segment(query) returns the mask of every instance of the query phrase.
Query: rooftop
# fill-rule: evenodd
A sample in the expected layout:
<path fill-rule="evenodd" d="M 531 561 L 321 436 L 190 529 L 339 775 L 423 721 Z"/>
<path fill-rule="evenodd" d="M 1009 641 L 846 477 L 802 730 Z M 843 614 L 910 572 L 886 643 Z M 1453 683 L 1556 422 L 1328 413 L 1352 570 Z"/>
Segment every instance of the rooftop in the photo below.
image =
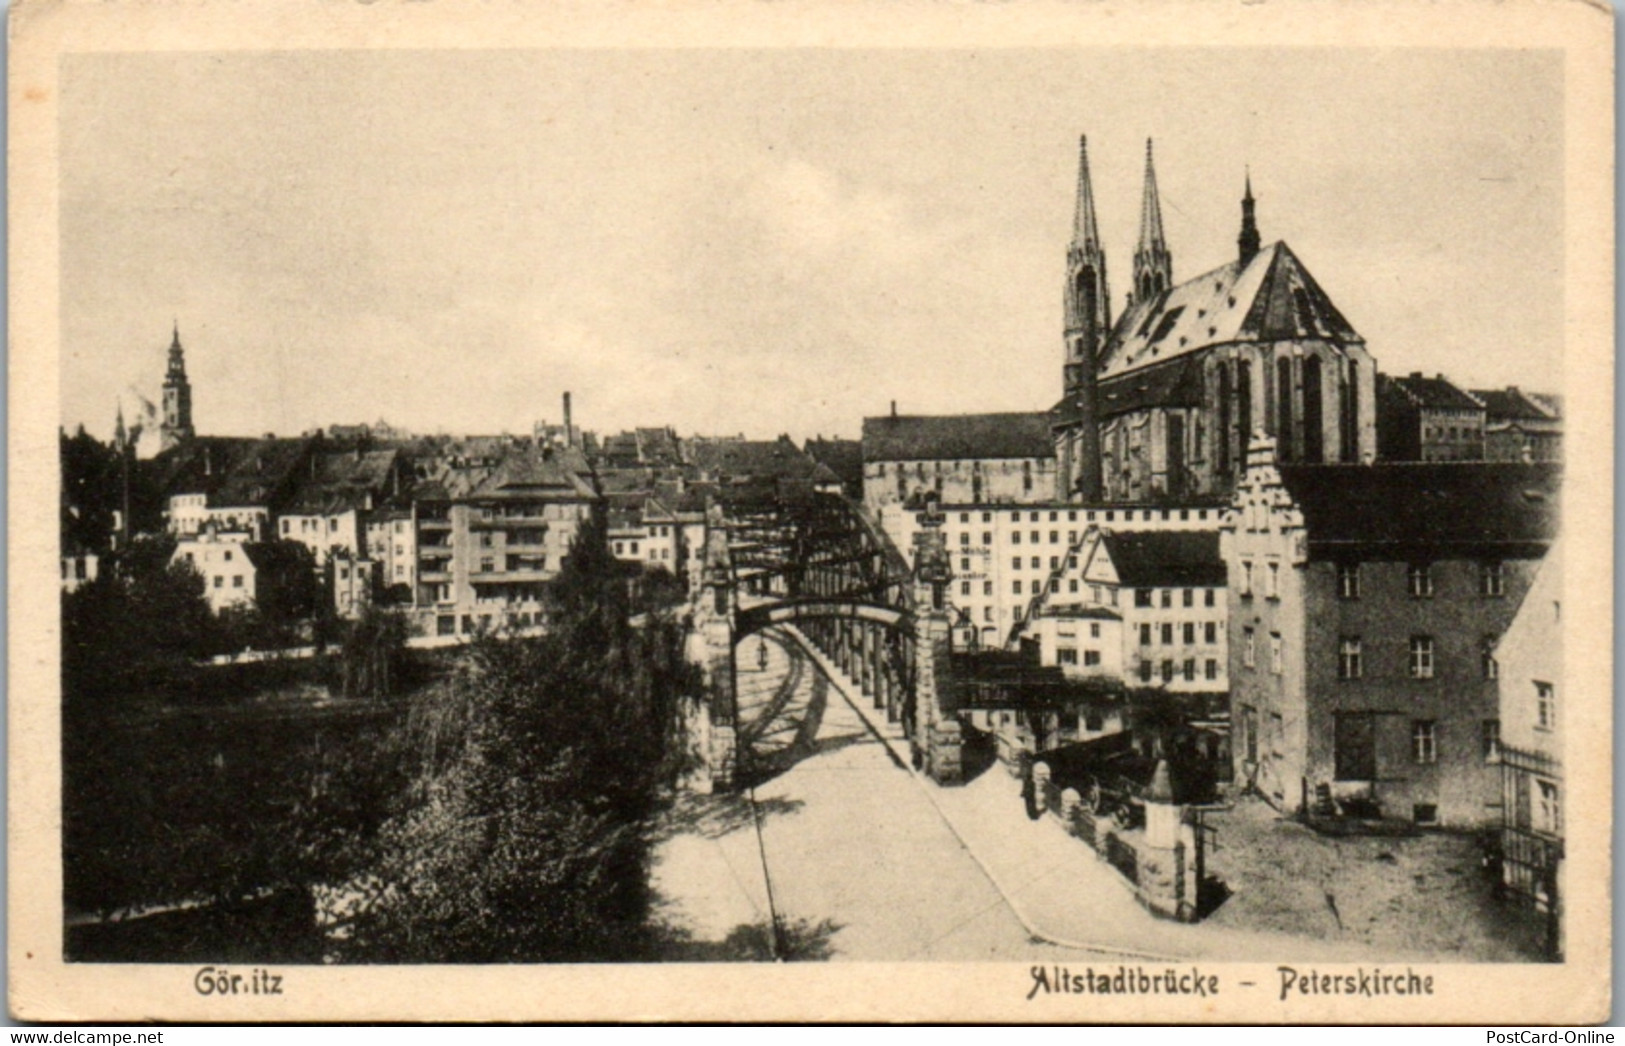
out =
<path fill-rule="evenodd" d="M 1219 534 L 1215 531 L 1135 531 L 1103 530 L 1100 536 L 1121 584 L 1126 587 L 1207 587 L 1222 586 L 1226 583 L 1227 571 L 1219 549 Z"/>
<path fill-rule="evenodd" d="M 1052 416 L 1046 412 L 1023 412 L 929 416 L 891 415 L 863 419 L 862 453 L 864 462 L 981 459 L 1047 459 L 1055 456 L 1051 433 Z"/>

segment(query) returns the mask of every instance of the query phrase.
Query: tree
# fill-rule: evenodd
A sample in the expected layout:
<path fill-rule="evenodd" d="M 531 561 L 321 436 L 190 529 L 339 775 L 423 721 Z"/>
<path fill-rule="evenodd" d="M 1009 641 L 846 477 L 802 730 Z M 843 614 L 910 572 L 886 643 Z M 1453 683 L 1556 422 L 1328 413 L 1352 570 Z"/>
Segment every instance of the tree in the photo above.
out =
<path fill-rule="evenodd" d="M 647 931 L 649 826 L 674 765 L 677 696 L 693 685 L 692 671 L 683 661 L 680 628 L 665 618 L 635 630 L 629 625 L 623 576 L 607 550 L 602 516 L 584 525 L 554 587 L 548 635 L 530 639 L 481 639 L 470 645 L 446 692 L 413 708 L 408 734 L 419 768 L 410 806 L 384 828 L 368 903 L 352 930 L 353 957 L 376 961 L 495 962 L 589 960 L 636 956 Z"/>
<path fill-rule="evenodd" d="M 391 694 L 399 674 L 399 665 L 405 653 L 408 624 L 401 614 L 368 604 L 358 619 L 350 625 L 344 636 L 340 654 L 343 676 L 343 692 L 346 697 L 381 698 Z"/>

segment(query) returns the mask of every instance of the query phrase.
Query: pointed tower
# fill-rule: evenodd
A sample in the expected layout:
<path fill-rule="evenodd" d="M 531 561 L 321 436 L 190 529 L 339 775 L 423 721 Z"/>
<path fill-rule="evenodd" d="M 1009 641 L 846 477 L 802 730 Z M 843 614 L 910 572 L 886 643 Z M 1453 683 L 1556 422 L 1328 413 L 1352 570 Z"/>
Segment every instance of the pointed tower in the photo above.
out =
<path fill-rule="evenodd" d="M 177 322 L 168 352 L 168 364 L 163 386 L 163 417 L 160 429 L 160 450 L 165 450 L 193 437 L 190 384 L 185 371 L 184 354 L 179 338 Z"/>
<path fill-rule="evenodd" d="M 1075 445 L 1075 479 L 1066 480 L 1085 500 L 1098 499 L 1100 472 L 1096 385 L 1099 354 L 1110 329 L 1109 300 L 1105 259 L 1097 224 L 1087 153 L 1087 137 L 1080 137 L 1080 154 L 1073 234 L 1067 253 L 1064 332 L 1065 352 L 1063 383 L 1065 397 L 1075 405 L 1080 426 Z"/>
<path fill-rule="evenodd" d="M 1250 184 L 1250 171 L 1247 171 L 1244 196 L 1242 200 L 1242 223 L 1238 241 L 1240 266 L 1244 268 L 1259 251 L 1261 246 L 1261 241 L 1255 218 L 1255 203 Z"/>
<path fill-rule="evenodd" d="M 1147 301 L 1172 287 L 1171 257 L 1165 241 L 1158 190 L 1154 170 L 1152 141 L 1148 138 L 1146 149 L 1146 167 L 1139 242 L 1134 255 L 1134 277 L 1133 302 Z"/>

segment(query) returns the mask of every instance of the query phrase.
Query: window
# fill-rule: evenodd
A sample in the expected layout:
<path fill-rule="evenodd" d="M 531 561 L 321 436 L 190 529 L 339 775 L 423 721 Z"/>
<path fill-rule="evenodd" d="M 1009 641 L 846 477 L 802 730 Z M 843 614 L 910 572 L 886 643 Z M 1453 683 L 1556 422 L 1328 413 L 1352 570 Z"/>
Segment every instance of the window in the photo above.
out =
<path fill-rule="evenodd" d="M 1481 722 L 1481 755 L 1487 762 L 1494 759 L 1499 755 L 1500 735 L 1500 719 L 1486 719 Z"/>
<path fill-rule="evenodd" d="M 1253 668 L 1256 664 L 1255 635 L 1253 627 L 1245 627 L 1243 641 L 1243 663 L 1245 667 Z"/>
<path fill-rule="evenodd" d="M 1362 678 L 1362 642 L 1359 636 L 1344 636 L 1339 639 L 1338 679 L 1355 680 Z"/>
<path fill-rule="evenodd" d="M 1069 593 L 1074 594 L 1079 593 L 1079 582 L 1077 578 L 1073 578 L 1068 581 L 1069 587 Z"/>
<path fill-rule="evenodd" d="M 1049 542 L 1052 544 L 1059 543 L 1059 535 L 1058 531 L 1053 530 L 1049 532 Z"/>
<path fill-rule="evenodd" d="M 1039 544 L 1041 539 L 1041 532 L 1034 530 L 1029 534 L 1031 544 Z"/>
<path fill-rule="evenodd" d="M 1240 563 L 1239 593 L 1243 598 L 1250 598 L 1252 594 L 1252 562 L 1244 560 Z"/>
<path fill-rule="evenodd" d="M 213 587 L 218 589 L 223 587 L 223 576 L 219 575 L 215 575 L 213 578 Z"/>
<path fill-rule="evenodd" d="M 1172 608 L 1172 590 L 1164 588 L 1161 592 L 1161 606 L 1164 608 Z"/>
<path fill-rule="evenodd" d="M 1070 648 L 1057 648 L 1057 663 L 1065 665 L 1076 665 L 1078 662 L 1078 653 L 1076 649 Z"/>
<path fill-rule="evenodd" d="M 1196 673 L 1196 663 L 1195 659 L 1187 659 L 1183 662 L 1182 669 L 1182 677 L 1186 682 L 1194 681 Z"/>
<path fill-rule="evenodd" d="M 1334 713 L 1334 767 L 1335 779 L 1341 781 L 1372 781 L 1376 775 L 1376 763 L 1374 717 L 1371 713 Z"/>
<path fill-rule="evenodd" d="M 493 536 L 491 532 L 484 531 L 479 534 L 479 546 L 483 548 L 491 547 L 493 542 Z"/>
<path fill-rule="evenodd" d="M 1049 582 L 1049 591 L 1052 593 L 1059 593 L 1059 579 L 1052 579 Z"/>
<path fill-rule="evenodd" d="M 1431 636 L 1411 636 L 1409 643 L 1409 676 L 1414 679 L 1432 679 L 1434 675 L 1434 642 Z"/>
<path fill-rule="evenodd" d="M 1048 513 L 1048 520 L 1051 522 L 1056 522 L 1058 519 L 1058 512 L 1053 510 Z"/>
<path fill-rule="evenodd" d="M 1336 568 L 1337 572 L 1337 588 L 1339 599 L 1358 599 L 1360 595 L 1360 572 L 1358 563 L 1339 563 Z"/>
<path fill-rule="evenodd" d="M 984 596 L 993 596 L 993 583 L 990 579 L 983 582 L 983 592 Z"/>
<path fill-rule="evenodd" d="M 1535 824 L 1536 829 L 1547 834 L 1560 835 L 1562 831 L 1562 821 L 1559 790 L 1555 783 L 1539 780 Z"/>
<path fill-rule="evenodd" d="M 994 609 L 990 606 L 986 606 L 983 608 L 984 614 L 984 621 L 992 622 L 994 618 Z"/>
<path fill-rule="evenodd" d="M 970 514 L 967 512 L 961 512 L 958 520 L 962 523 L 968 523 L 970 520 Z"/>
<path fill-rule="evenodd" d="M 991 532 L 983 532 L 982 537 L 982 545 L 992 545 L 992 536 Z"/>
<path fill-rule="evenodd" d="M 1434 591 L 1430 563 L 1410 564 L 1407 570 L 1408 590 L 1410 596 L 1414 598 L 1432 598 Z"/>
<path fill-rule="evenodd" d="M 1055 556 L 1051 556 L 1049 559 L 1049 569 L 1053 571 L 1059 568 L 1059 557 Z"/>
<path fill-rule="evenodd" d="M 1543 730 L 1553 730 L 1556 726 L 1556 705 L 1555 688 L 1551 683 L 1536 681 L 1534 685 L 1536 690 L 1537 704 L 1537 712 L 1536 727 Z"/>
<path fill-rule="evenodd" d="M 1266 597 L 1272 599 L 1279 599 L 1279 564 L 1275 562 L 1267 563 L 1268 571 L 1266 577 Z"/>
<path fill-rule="evenodd" d="M 1090 598 L 1093 603 L 1098 604 L 1102 602 L 1102 590 L 1100 584 L 1090 584 Z"/>
<path fill-rule="evenodd" d="M 1209 645 L 1217 644 L 1217 625 L 1213 622 L 1209 622 L 1204 624 L 1204 642 Z"/>
<path fill-rule="evenodd" d="M 1481 666 L 1483 678 L 1487 680 L 1497 680 L 1499 675 L 1499 666 L 1494 654 L 1497 637 L 1492 634 L 1486 634 L 1481 641 Z"/>
<path fill-rule="evenodd" d="M 233 554 L 231 550 L 223 550 L 223 560 L 228 562 L 232 560 Z"/>
<path fill-rule="evenodd" d="M 971 595 L 971 583 L 968 581 L 961 581 L 960 594 L 963 596 L 967 596 Z"/>
<path fill-rule="evenodd" d="M 1412 758 L 1416 764 L 1432 764 L 1437 762 L 1436 723 L 1431 720 L 1413 720 L 1412 725 Z"/>
<path fill-rule="evenodd" d="M 960 541 L 959 542 L 961 546 L 968 546 L 970 543 L 970 536 L 969 532 L 961 532 L 959 536 Z"/>
<path fill-rule="evenodd" d="M 1480 564 L 1480 595 L 1487 597 L 1501 597 L 1505 595 L 1504 578 L 1504 567 L 1500 561 L 1487 561 Z"/>
<path fill-rule="evenodd" d="M 1012 617 L 1015 622 L 1020 622 L 1023 617 L 1023 608 L 1019 605 L 1012 608 Z"/>
<path fill-rule="evenodd" d="M 485 573 L 493 572 L 495 569 L 495 564 L 494 557 L 485 556 L 480 558 L 480 572 Z"/>
<path fill-rule="evenodd" d="M 243 575 L 234 575 L 232 588 L 243 588 Z"/>
<path fill-rule="evenodd" d="M 1084 666 L 1097 666 L 1100 664 L 1101 656 L 1099 651 L 1095 650 L 1084 651 Z"/>
<path fill-rule="evenodd" d="M 1205 591 L 1204 606 L 1211 607 L 1215 606 L 1216 598 L 1215 590 L 1210 588 Z"/>
<path fill-rule="evenodd" d="M 1090 638 L 1100 638 L 1100 626 L 1098 622 L 1092 622 L 1089 626 Z"/>
<path fill-rule="evenodd" d="M 1170 623 L 1163 623 L 1160 630 L 1162 645 L 1172 645 L 1174 641 L 1174 636 L 1173 625 Z"/>
<path fill-rule="evenodd" d="M 1174 675 L 1174 662 L 1171 660 L 1163 660 L 1161 663 L 1161 678 L 1164 683 L 1172 682 Z"/>
<path fill-rule="evenodd" d="M 1152 663 L 1148 660 L 1142 660 L 1139 664 L 1139 678 L 1142 683 L 1148 683 L 1151 681 L 1152 669 Z"/>
<path fill-rule="evenodd" d="M 1012 531 L 1011 536 L 1011 540 L 1012 544 L 1021 544 L 1021 533 L 1018 531 Z"/>
<path fill-rule="evenodd" d="M 1283 647 L 1282 638 L 1279 633 L 1273 632 L 1270 635 L 1270 646 L 1271 672 L 1278 675 L 1283 673 Z"/>
<path fill-rule="evenodd" d="M 281 522 L 281 530 L 282 534 L 287 535 L 291 532 L 291 520 L 284 518 Z"/>
<path fill-rule="evenodd" d="M 1192 607 L 1194 604 L 1194 590 L 1188 588 L 1182 590 L 1182 605 L 1185 607 Z"/>
<path fill-rule="evenodd" d="M 1136 607 L 1151 607 L 1153 604 L 1152 591 L 1148 589 L 1135 589 L 1135 603 Z"/>
<path fill-rule="evenodd" d="M 1205 660 L 1205 678 L 1210 681 L 1218 680 L 1218 660 L 1211 658 Z"/>
<path fill-rule="evenodd" d="M 1194 623 L 1185 623 L 1183 626 L 1183 642 L 1187 645 L 1194 645 L 1195 641 L 1196 627 Z"/>
<path fill-rule="evenodd" d="M 1012 569 L 1017 570 L 1021 569 L 1022 563 L 1021 557 L 1017 556 L 1012 558 Z"/>
<path fill-rule="evenodd" d="M 1140 626 L 1140 645 L 1145 646 L 1151 645 L 1152 639 L 1152 625 L 1143 622 Z"/>
<path fill-rule="evenodd" d="M 1036 570 L 1041 568 L 1041 557 L 1037 556 L 1032 556 L 1030 559 L 1030 568 Z"/>
<path fill-rule="evenodd" d="M 969 573 L 971 569 L 969 557 L 961 557 L 961 573 Z"/>
<path fill-rule="evenodd" d="M 1012 593 L 1018 595 L 1022 594 L 1022 581 L 1019 579 L 1012 581 Z"/>

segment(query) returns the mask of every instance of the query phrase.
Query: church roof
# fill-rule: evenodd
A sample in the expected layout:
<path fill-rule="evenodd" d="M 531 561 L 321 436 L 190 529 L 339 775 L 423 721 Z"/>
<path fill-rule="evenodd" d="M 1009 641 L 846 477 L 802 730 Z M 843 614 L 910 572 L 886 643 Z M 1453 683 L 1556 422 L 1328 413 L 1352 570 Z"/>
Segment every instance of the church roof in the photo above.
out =
<path fill-rule="evenodd" d="M 1051 433 L 1052 416 L 1048 411 L 930 416 L 889 415 L 864 418 L 862 434 L 863 461 L 870 462 L 978 459 L 1053 458 L 1054 448 Z"/>
<path fill-rule="evenodd" d="M 1199 407 L 1203 401 L 1200 359 L 1188 354 L 1168 361 L 1132 371 L 1100 382 L 1098 394 L 1099 415 L 1105 418 L 1150 406 L 1172 406 Z"/>
<path fill-rule="evenodd" d="M 1102 355 L 1100 378 L 1106 379 L 1214 345 L 1238 342 L 1263 342 L 1299 338 L 1320 338 L 1335 342 L 1360 342 L 1360 338 L 1285 242 L 1278 241 L 1263 248 L 1245 264 L 1235 260 L 1131 307 L 1120 319 Z"/>

